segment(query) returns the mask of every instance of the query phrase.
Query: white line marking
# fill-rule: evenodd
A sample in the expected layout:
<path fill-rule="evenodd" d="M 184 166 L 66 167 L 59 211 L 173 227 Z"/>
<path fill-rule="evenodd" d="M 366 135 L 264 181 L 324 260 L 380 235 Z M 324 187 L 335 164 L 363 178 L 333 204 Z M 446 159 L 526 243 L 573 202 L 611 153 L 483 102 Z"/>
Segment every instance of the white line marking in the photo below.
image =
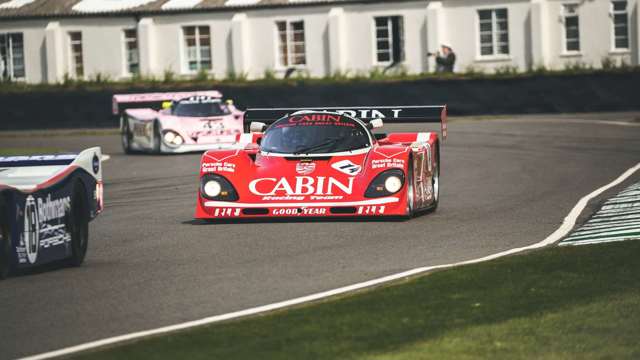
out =
<path fill-rule="evenodd" d="M 580 229 L 572 233 L 570 237 L 576 236 L 584 234 L 591 234 L 600 233 L 604 231 L 610 231 L 631 230 L 635 230 L 640 231 L 640 224 L 632 224 L 628 225 L 624 224 L 618 224 L 620 225 L 605 226 L 596 228 L 592 228 Z"/>
<path fill-rule="evenodd" d="M 23 358 L 27 360 L 39 360 L 62 356 L 117 343 L 159 334 L 163 334 L 180 330 L 258 314 L 318 300 L 381 284 L 434 270 L 482 262 L 533 249 L 541 248 L 557 242 L 569 233 L 575 225 L 576 220 L 589 201 L 609 189 L 621 183 L 640 169 L 640 163 L 638 163 L 609 184 L 605 185 L 580 199 L 564 220 L 560 227 L 542 241 L 528 246 L 508 250 L 480 258 L 450 264 L 422 267 L 418 268 L 355 284 L 314 294 L 288 300 L 238 311 L 173 325 L 103 339 Z"/>
<path fill-rule="evenodd" d="M 566 239 L 570 241 L 576 239 L 577 240 L 589 238 L 593 238 L 612 237 L 616 235 L 627 235 L 640 236 L 638 233 L 638 228 L 631 228 L 633 229 L 623 230 L 612 231 L 598 232 L 591 233 L 589 234 L 585 233 L 577 235 L 572 235 Z"/>
<path fill-rule="evenodd" d="M 615 227 L 632 226 L 636 226 L 640 227 L 640 222 L 636 221 L 635 222 L 629 221 L 624 221 L 620 222 L 612 221 L 612 222 L 590 225 L 588 224 L 583 226 L 579 228 L 576 232 L 606 228 Z"/>

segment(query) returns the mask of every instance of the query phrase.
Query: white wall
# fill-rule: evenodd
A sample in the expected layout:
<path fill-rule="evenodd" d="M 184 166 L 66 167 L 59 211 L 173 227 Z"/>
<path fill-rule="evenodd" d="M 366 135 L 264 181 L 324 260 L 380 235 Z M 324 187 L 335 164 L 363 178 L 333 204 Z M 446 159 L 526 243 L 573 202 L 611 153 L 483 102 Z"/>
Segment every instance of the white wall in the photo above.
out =
<path fill-rule="evenodd" d="M 117 79 L 123 77 L 125 73 L 125 54 L 123 29 L 128 28 L 135 28 L 137 24 L 134 18 L 126 18 L 108 18 L 94 19 L 90 18 L 64 19 L 59 19 L 63 42 L 62 40 L 63 68 L 65 73 L 73 74 L 70 52 L 70 45 L 68 33 L 74 31 L 82 31 L 84 78 L 89 79 L 98 75 L 107 76 L 113 79 Z"/>
<path fill-rule="evenodd" d="M 465 71 L 470 68 L 481 69 L 491 71 L 496 68 L 508 66 L 524 70 L 530 67 L 532 56 L 530 52 L 531 44 L 530 0 L 449 0 L 443 2 L 444 14 L 445 33 L 440 35 L 442 41 L 451 45 L 457 56 L 456 71 Z M 499 9 L 504 8 L 508 9 L 509 56 L 480 57 L 479 40 L 478 10 L 485 9 Z"/>
<path fill-rule="evenodd" d="M 9 33 L 18 32 L 23 33 L 24 50 L 25 60 L 25 81 L 32 83 L 46 82 L 47 78 L 46 55 L 45 30 L 48 21 L 34 20 L 32 21 L 0 21 L 0 33 Z"/>
<path fill-rule="evenodd" d="M 561 20 L 562 4 L 573 2 L 571 1 L 548 0 L 548 22 L 550 29 L 548 42 L 550 50 L 550 64 L 552 68 L 559 69 L 563 68 L 567 65 L 578 62 L 595 67 L 601 67 L 603 57 L 609 57 L 618 61 L 623 60 L 630 65 L 632 61 L 632 50 L 637 47 L 637 26 L 633 20 L 633 15 L 629 20 L 630 39 L 631 51 L 613 51 L 613 20 L 609 15 L 611 2 L 609 0 L 573 1 L 580 4 L 579 11 L 580 42 L 581 50 L 579 54 L 567 54 L 563 52 L 564 27 Z M 636 0 L 628 0 L 629 15 L 632 15 L 637 11 Z M 637 58 L 633 63 L 637 63 Z"/>
<path fill-rule="evenodd" d="M 599 68 L 603 57 L 622 59 L 628 63 L 638 64 L 638 0 L 629 0 L 630 18 L 630 51 L 612 52 L 612 20 L 609 14 L 610 0 L 579 0 L 581 54 L 567 56 L 562 52 L 563 26 L 560 20 L 561 6 L 566 0 L 432 0 L 429 12 L 427 1 L 364 4 L 308 6 L 272 9 L 248 9 L 236 18 L 235 29 L 242 32 L 241 36 L 232 36 L 234 12 L 153 15 L 143 18 L 139 40 L 143 74 L 162 78 L 165 71 L 172 71 L 176 76 L 193 77 L 186 67 L 182 26 L 209 25 L 212 38 L 212 76 L 224 79 L 230 71 L 243 72 L 250 78 L 262 78 L 267 70 L 282 75 L 286 69 L 277 68 L 277 36 L 275 22 L 304 20 L 307 65 L 301 68 L 313 77 L 326 76 L 337 70 L 347 71 L 351 75 L 367 73 L 375 66 L 375 35 L 374 16 L 404 16 L 405 68 L 409 73 L 433 72 L 433 64 L 427 60 L 426 52 L 438 50 L 440 43 L 450 43 L 457 55 L 456 71 L 462 72 L 470 67 L 491 71 L 504 66 L 516 67 L 522 71 L 541 65 L 560 69 L 571 63 L 580 62 Z M 61 18 L 53 20 L 0 21 L 0 32 L 21 32 L 24 36 L 27 82 L 60 81 L 65 72 L 71 73 L 71 64 L 68 31 L 82 31 L 85 79 L 101 74 L 118 80 L 126 76 L 123 29 L 139 26 L 134 17 Z M 502 58 L 483 58 L 479 56 L 478 9 L 508 8 L 510 55 Z M 48 74 L 55 66 L 47 63 L 47 48 L 45 29 L 50 21 L 58 21 L 62 41 L 57 45 L 62 64 L 56 75 Z M 343 52 L 336 61 L 333 57 L 339 51 Z"/>

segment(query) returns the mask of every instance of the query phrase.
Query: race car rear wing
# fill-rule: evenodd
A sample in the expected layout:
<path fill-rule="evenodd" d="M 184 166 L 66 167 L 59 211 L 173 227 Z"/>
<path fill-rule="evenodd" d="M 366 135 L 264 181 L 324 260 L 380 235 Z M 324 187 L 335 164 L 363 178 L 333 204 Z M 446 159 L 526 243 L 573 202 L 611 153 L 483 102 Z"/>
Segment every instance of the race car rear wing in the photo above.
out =
<path fill-rule="evenodd" d="M 118 115 L 126 108 L 155 107 L 159 108 L 162 103 L 166 101 L 172 101 L 179 100 L 193 96 L 208 96 L 216 98 L 222 98 L 222 93 L 216 90 L 209 90 L 205 91 L 174 92 L 156 93 L 123 94 L 114 94 L 112 100 L 112 109 L 113 115 Z"/>
<path fill-rule="evenodd" d="M 263 108 L 247 109 L 244 115 L 245 128 L 252 122 L 261 122 L 269 125 L 282 118 L 299 111 L 322 111 L 335 112 L 360 119 L 366 122 L 376 119 L 382 119 L 386 122 L 391 123 L 440 123 L 442 135 L 443 139 L 447 137 L 447 105 L 435 105 L 431 106 L 387 106 L 331 107 L 295 108 Z"/>

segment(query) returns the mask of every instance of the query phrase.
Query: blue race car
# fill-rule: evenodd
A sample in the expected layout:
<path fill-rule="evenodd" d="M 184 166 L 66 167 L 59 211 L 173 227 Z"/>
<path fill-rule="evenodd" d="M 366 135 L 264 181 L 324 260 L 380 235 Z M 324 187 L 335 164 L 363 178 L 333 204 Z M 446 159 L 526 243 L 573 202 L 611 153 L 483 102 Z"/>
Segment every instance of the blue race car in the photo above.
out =
<path fill-rule="evenodd" d="M 77 266 L 81 265 L 85 257 L 89 240 L 88 223 L 103 210 L 103 192 L 101 148 L 95 147 L 83 151 L 79 154 L 20 156 L 0 157 L 0 279 L 6 278 L 14 270 L 33 267 L 54 261 L 65 260 L 71 265 Z"/>

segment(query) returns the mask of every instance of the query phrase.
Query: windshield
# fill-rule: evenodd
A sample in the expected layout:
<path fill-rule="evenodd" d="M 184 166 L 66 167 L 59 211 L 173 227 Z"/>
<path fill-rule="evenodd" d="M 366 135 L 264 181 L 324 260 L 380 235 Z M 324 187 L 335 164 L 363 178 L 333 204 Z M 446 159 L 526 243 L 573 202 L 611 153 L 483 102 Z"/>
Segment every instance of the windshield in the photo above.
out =
<path fill-rule="evenodd" d="M 277 121 L 265 133 L 261 142 L 261 150 L 267 152 L 290 154 L 317 154 L 350 151 L 364 148 L 370 146 L 370 140 L 367 130 L 361 124 L 354 120 L 338 114 L 315 113 L 311 114 L 294 115 Z"/>
<path fill-rule="evenodd" d="M 226 115 L 230 113 L 226 105 L 224 105 L 218 100 L 199 102 L 201 101 L 184 100 L 175 104 L 172 110 L 173 115 L 185 117 L 209 117 Z"/>

